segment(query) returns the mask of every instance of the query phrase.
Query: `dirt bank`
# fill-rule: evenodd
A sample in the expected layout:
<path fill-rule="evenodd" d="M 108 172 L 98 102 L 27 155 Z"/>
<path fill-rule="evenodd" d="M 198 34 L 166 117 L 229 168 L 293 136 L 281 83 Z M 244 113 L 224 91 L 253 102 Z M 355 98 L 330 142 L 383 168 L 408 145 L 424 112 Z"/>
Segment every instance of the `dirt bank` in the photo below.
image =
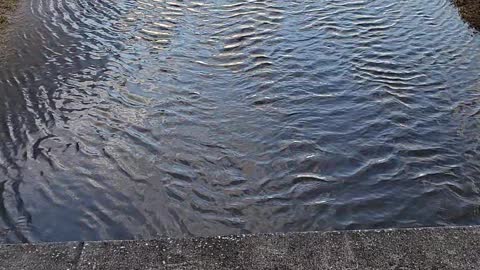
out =
<path fill-rule="evenodd" d="M 464 20 L 470 23 L 475 28 L 480 30 L 480 0 L 454 0 L 455 4 L 459 7 L 460 13 Z"/>
<path fill-rule="evenodd" d="M 18 0 L 0 0 L 0 28 L 5 25 L 8 21 L 8 14 L 12 12 L 16 5 L 17 1 Z"/>

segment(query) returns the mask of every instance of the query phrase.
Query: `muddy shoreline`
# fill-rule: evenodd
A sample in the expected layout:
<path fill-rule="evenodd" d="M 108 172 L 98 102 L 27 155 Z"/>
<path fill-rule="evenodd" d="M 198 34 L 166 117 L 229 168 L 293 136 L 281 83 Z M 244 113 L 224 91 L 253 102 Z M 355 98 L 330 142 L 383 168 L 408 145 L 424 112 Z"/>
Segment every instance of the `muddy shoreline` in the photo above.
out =
<path fill-rule="evenodd" d="M 461 15 L 463 19 L 469 23 L 475 28 L 480 30 L 480 1 L 476 0 L 454 0 L 454 2 L 459 9 Z"/>

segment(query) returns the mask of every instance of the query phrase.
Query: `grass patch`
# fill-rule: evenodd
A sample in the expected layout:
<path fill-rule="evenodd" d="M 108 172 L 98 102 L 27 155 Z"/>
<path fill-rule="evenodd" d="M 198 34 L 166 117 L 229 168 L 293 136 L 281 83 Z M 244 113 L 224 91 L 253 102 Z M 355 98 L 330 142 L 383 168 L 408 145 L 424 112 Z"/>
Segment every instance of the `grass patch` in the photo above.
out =
<path fill-rule="evenodd" d="M 464 20 L 468 22 L 474 27 L 480 30 L 480 0 L 454 0 L 455 4 L 459 7 L 460 13 Z"/>
<path fill-rule="evenodd" d="M 17 0 L 0 0 L 0 27 L 8 23 L 8 19 L 6 15 L 8 13 L 12 11 L 13 11 L 16 6 L 17 2 Z"/>
<path fill-rule="evenodd" d="M 16 7 L 17 1 L 18 0 L 0 0 L 0 10 L 12 10 Z"/>
<path fill-rule="evenodd" d="M 8 22 L 7 18 L 5 16 L 1 15 L 0 16 L 0 25 L 5 24 Z"/>

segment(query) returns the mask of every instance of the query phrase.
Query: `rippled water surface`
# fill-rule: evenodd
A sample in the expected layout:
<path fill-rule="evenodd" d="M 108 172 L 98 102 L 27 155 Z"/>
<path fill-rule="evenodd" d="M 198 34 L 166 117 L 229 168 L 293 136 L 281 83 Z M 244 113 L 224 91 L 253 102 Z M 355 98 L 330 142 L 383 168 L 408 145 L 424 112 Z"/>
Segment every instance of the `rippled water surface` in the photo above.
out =
<path fill-rule="evenodd" d="M 181 1 L 177 0 L 24 0 L 8 29 L 2 32 L 0 62 L 0 242 L 121 239 L 318 230 L 480 224 L 480 35 L 464 23 L 449 0 L 306 0 L 300 1 L 232 0 Z"/>

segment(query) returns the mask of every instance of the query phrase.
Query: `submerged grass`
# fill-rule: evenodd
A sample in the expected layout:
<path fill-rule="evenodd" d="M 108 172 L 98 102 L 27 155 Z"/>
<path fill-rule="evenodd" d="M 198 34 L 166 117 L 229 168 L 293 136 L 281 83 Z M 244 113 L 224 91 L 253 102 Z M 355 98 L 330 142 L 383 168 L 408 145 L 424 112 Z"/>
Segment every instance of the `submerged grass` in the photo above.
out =
<path fill-rule="evenodd" d="M 17 2 L 17 0 L 0 0 L 0 27 L 1 27 L 8 23 L 8 19 L 7 14 L 13 10 L 16 6 Z"/>

